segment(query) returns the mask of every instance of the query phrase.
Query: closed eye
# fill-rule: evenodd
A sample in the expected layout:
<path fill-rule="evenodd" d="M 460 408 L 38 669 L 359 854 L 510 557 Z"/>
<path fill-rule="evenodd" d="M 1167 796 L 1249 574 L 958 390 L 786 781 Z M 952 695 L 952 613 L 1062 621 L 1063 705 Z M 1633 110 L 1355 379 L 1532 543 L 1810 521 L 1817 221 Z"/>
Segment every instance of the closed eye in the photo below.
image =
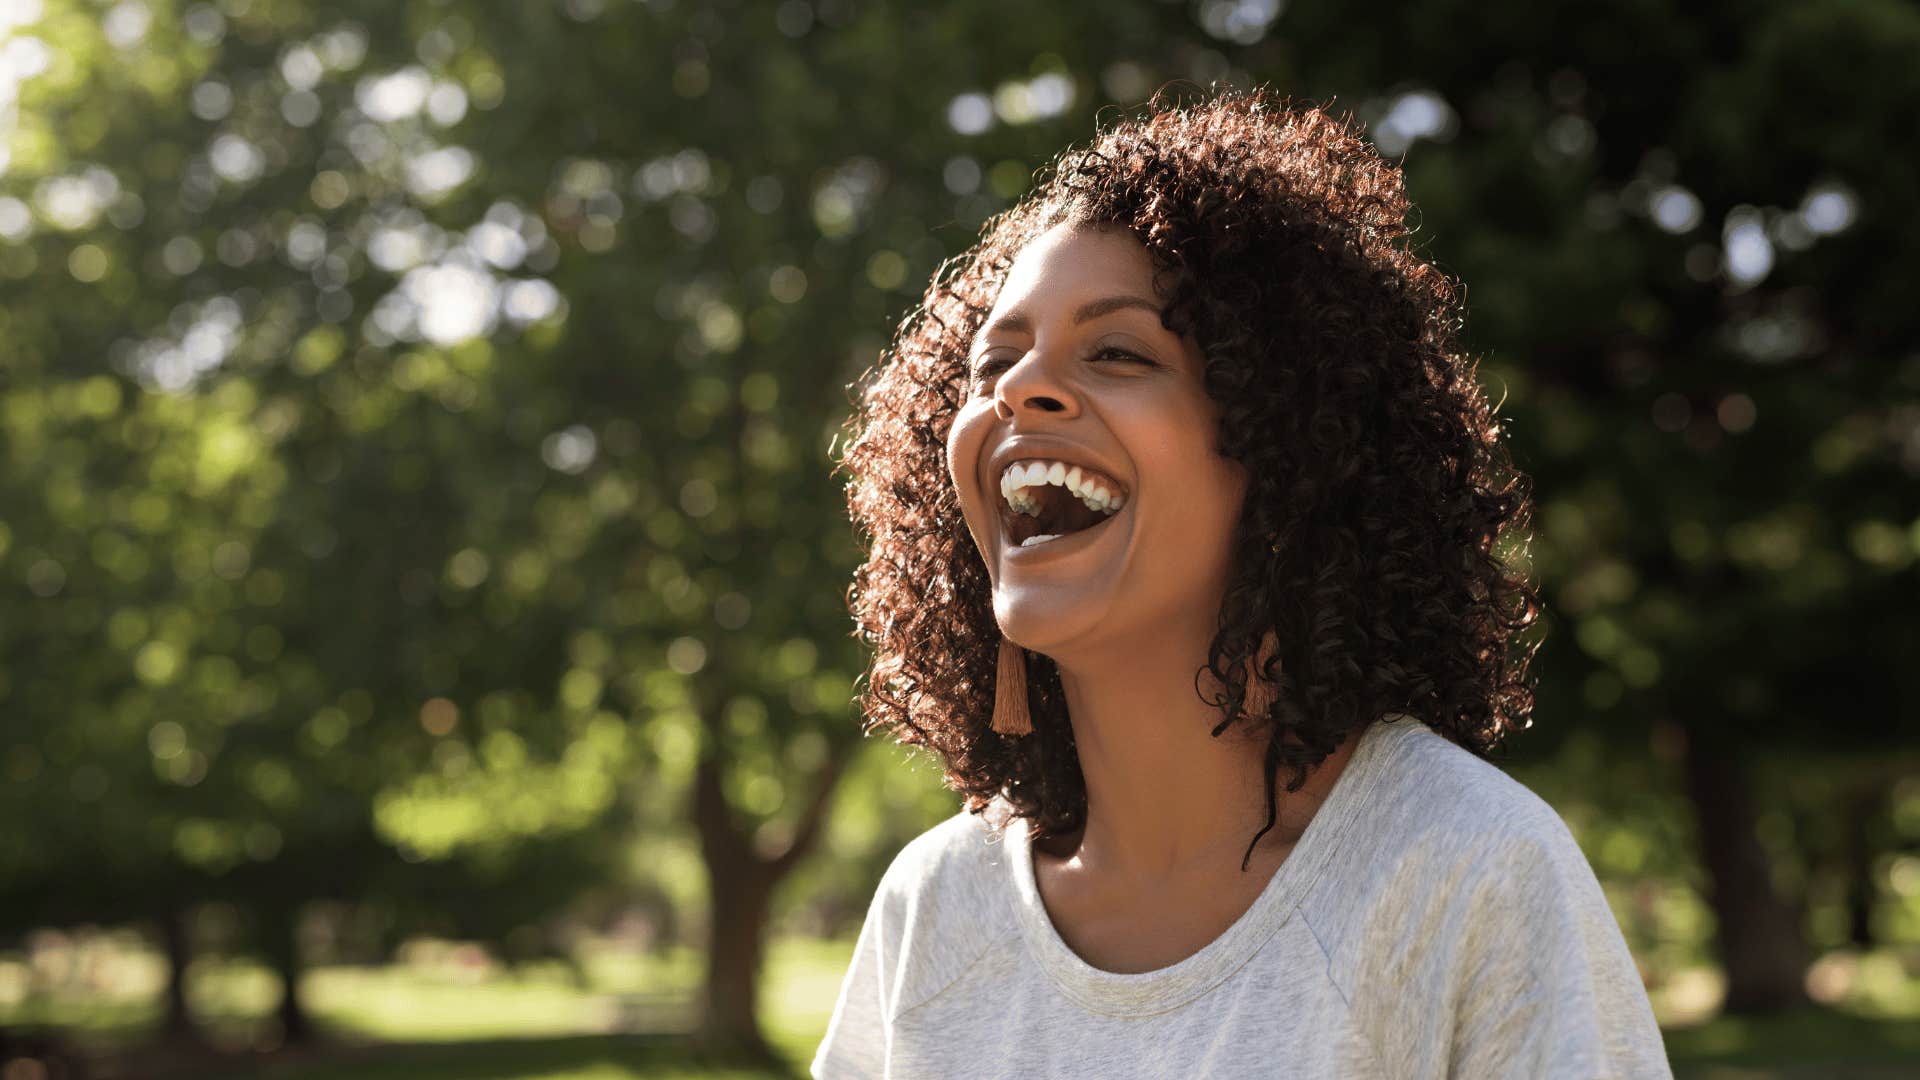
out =
<path fill-rule="evenodd" d="M 1001 358 L 985 360 L 976 365 L 973 371 L 973 376 L 976 381 L 980 381 L 1004 371 L 1011 363 L 1010 359 Z"/>
<path fill-rule="evenodd" d="M 1093 354 L 1091 360 L 1115 359 L 1144 364 L 1148 366 L 1157 366 L 1154 361 L 1115 346 L 1108 345 L 1102 347 Z"/>
<path fill-rule="evenodd" d="M 1143 364 L 1150 367 L 1158 365 L 1153 361 L 1116 346 L 1109 345 L 1100 347 L 1088 357 L 1089 362 L 1115 360 Z M 1013 358 L 1003 356 L 998 358 L 984 360 L 973 369 L 973 376 L 976 381 L 983 381 L 1002 372 L 1014 362 Z"/>

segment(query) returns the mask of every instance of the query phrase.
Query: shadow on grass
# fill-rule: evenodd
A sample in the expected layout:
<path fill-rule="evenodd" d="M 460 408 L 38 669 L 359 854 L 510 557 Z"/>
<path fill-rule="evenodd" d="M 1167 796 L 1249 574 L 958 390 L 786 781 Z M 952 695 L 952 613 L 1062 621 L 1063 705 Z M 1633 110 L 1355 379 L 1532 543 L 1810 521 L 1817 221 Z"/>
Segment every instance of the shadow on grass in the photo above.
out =
<path fill-rule="evenodd" d="M 801 1080 L 803 1071 L 747 1067 L 697 1055 L 683 1034 L 624 1034 L 521 1038 L 457 1042 L 357 1044 L 336 1043 L 263 1053 L 223 1054 L 170 1053 L 149 1049 L 128 1054 L 118 1060 L 97 1062 L 91 1075 L 102 1080 L 339 1080 L 515 1080 L 533 1077 L 550 1080 Z"/>
<path fill-rule="evenodd" d="M 1805 1009 L 1770 1017 L 1720 1017 L 1696 1026 L 1666 1030 L 1663 1036 L 1677 1077 L 1683 1080 L 1765 1080 L 1769 1078 L 1853 1078 L 1857 1080 L 1920 1076 L 1920 1026 L 1909 1019 L 1871 1019 L 1823 1009 Z"/>
<path fill-rule="evenodd" d="M 454 1042 L 396 1043 L 331 1042 L 312 1047 L 261 1053 L 213 1052 L 186 1047 L 148 1046 L 94 1058 L 87 1075 L 96 1080 L 331 1080 L 350 1077 L 360 1080 L 800 1080 L 805 1077 L 804 1053 L 812 1049 L 811 1039 L 774 1040 L 790 1066 L 771 1069 L 700 1057 L 685 1033 L 668 1033 L 509 1038 Z M 1827 1010 L 1811 1009 L 1770 1017 L 1721 1017 L 1696 1026 L 1666 1030 L 1664 1038 L 1677 1080 L 1883 1080 L 1920 1076 L 1920 1026 L 1907 1019 L 1872 1019 Z"/>

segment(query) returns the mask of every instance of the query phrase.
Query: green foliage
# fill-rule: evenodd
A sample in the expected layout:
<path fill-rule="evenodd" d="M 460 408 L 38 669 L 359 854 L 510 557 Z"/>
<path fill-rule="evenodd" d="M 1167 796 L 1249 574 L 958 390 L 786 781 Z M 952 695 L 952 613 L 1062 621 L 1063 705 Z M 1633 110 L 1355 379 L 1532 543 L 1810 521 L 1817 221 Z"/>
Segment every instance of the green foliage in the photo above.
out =
<path fill-rule="evenodd" d="M 13 593 L 0 630 L 0 817 L 32 826 L 0 831 L 0 927 L 144 918 L 213 898 L 265 911 L 328 897 L 385 908 L 394 925 L 501 936 L 614 884 L 695 902 L 683 819 L 696 757 L 718 755 L 736 824 L 768 850 L 790 837 L 825 767 L 859 745 L 849 704 L 864 658 L 849 634 L 842 589 L 858 556 L 828 453 L 856 380 L 930 275 L 1058 149 L 1169 80 L 1262 82 L 1354 112 L 1406 167 L 1424 250 L 1469 285 L 1470 340 L 1540 504 L 1529 560 L 1550 600 L 1536 736 L 1520 740 L 1520 760 L 1629 761 L 1606 780 L 1575 772 L 1564 798 L 1604 807 L 1587 849 L 1609 875 L 1687 878 L 1682 807 L 1620 795 L 1672 777 L 1648 744 L 1663 724 L 1732 752 L 1849 771 L 1862 755 L 1911 754 L 1920 548 L 1920 312 L 1908 300 L 1916 164 L 1901 149 L 1920 98 L 1920 15 L 1901 3 L 1625 5 L 1592 12 L 1444 2 L 1364 21 L 1333 3 L 1061 5 L 581 0 L 295 3 L 290 0 L 41 0 L 5 36 L 0 96 L 0 578 Z M 824 841 L 830 857 L 791 879 L 785 896 L 842 930 L 899 844 L 952 809 L 927 764 L 889 750 L 861 755 Z M 1822 817 L 1818 778 L 1772 799 L 1779 814 Z M 1920 841 L 1906 811 L 1873 835 L 1883 851 Z M 1839 843 L 1810 827 L 1805 874 Z"/>

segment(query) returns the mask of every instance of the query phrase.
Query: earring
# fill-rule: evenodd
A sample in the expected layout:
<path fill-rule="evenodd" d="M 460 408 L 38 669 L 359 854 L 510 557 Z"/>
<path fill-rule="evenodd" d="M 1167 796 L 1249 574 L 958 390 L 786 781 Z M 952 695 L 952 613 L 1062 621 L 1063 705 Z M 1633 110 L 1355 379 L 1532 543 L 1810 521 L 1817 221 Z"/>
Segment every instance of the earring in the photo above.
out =
<path fill-rule="evenodd" d="M 1003 636 L 999 648 L 995 703 L 992 719 L 992 729 L 997 733 L 1013 736 L 1025 735 L 1033 732 L 1029 708 L 1025 652 L 1022 648 Z"/>
<path fill-rule="evenodd" d="M 1257 717 L 1266 715 L 1277 698 L 1277 689 L 1260 674 L 1278 649 L 1277 634 L 1271 629 L 1265 634 L 1256 655 L 1248 661 L 1248 675 L 1243 710 L 1247 715 Z"/>

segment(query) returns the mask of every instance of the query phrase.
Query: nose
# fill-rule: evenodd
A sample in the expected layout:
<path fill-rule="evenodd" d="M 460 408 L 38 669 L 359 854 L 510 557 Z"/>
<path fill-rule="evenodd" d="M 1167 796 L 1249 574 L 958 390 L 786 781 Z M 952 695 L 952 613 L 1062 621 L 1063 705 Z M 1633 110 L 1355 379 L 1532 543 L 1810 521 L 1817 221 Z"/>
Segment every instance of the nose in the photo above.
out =
<path fill-rule="evenodd" d="M 996 383 L 994 407 L 997 417 L 1008 421 L 1020 413 L 1032 414 L 1038 412 L 1054 414 L 1061 419 L 1071 418 L 1079 412 L 1079 402 L 1074 392 L 1059 376 L 1054 364 L 1037 346 L 1005 371 Z"/>

